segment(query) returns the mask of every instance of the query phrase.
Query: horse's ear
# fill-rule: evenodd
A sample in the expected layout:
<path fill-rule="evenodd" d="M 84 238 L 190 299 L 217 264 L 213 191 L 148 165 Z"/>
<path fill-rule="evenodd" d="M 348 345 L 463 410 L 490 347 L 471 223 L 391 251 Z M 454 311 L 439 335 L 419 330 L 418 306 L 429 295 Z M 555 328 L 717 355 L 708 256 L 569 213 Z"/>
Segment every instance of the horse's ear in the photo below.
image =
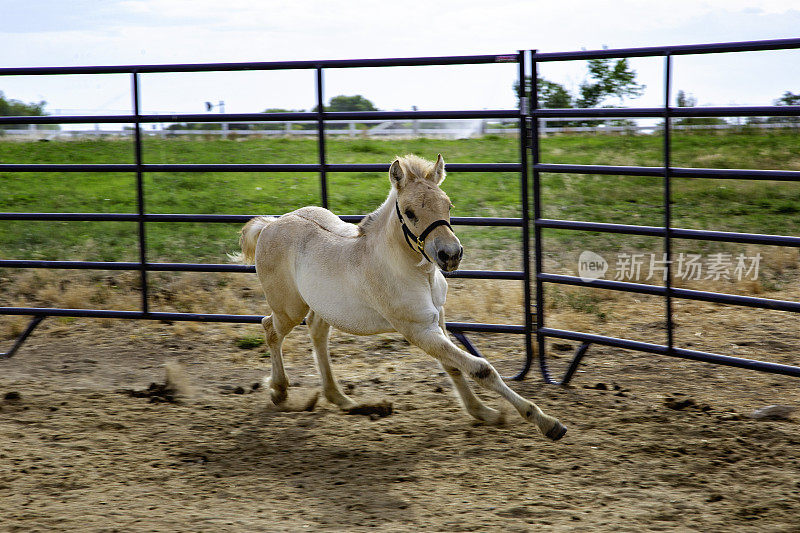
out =
<path fill-rule="evenodd" d="M 445 163 L 441 154 L 438 154 L 437 160 L 434 166 L 432 175 L 432 179 L 437 185 L 442 183 L 446 177 L 445 168 Z"/>
<path fill-rule="evenodd" d="M 392 184 L 399 190 L 405 185 L 407 180 L 404 172 L 397 158 L 391 165 L 389 170 L 389 174 Z"/>

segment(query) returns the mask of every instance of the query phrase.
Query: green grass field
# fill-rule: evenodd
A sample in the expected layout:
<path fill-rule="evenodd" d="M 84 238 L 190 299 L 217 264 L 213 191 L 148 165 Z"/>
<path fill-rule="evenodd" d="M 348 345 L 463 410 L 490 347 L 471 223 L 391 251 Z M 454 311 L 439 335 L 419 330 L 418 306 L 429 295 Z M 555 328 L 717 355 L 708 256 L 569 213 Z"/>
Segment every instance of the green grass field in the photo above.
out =
<path fill-rule="evenodd" d="M 146 209 L 151 213 L 280 214 L 304 205 L 320 203 L 320 186 L 317 174 L 255 173 L 156 173 L 145 175 Z M 676 179 L 674 183 L 674 226 L 679 227 L 796 235 L 800 229 L 800 184 L 787 182 L 749 182 L 733 180 Z M 549 218 L 652 225 L 662 224 L 662 191 L 660 178 L 544 174 L 542 178 L 543 214 Z M 129 174 L 95 173 L 0 173 L 0 211 L 132 213 L 136 211 L 135 177 Z M 136 223 L 54 222 L 0 221 L 0 257 L 7 259 L 137 260 Z M 791 132 L 677 133 L 673 140 L 673 165 L 690 167 L 783 169 L 800 170 L 800 135 Z M 147 139 L 143 149 L 145 163 L 316 163 L 316 139 L 252 139 L 243 140 Z M 441 152 L 449 163 L 517 162 L 519 155 L 517 139 L 489 136 L 478 140 L 406 140 L 328 139 L 327 147 L 329 163 L 390 163 L 394 156 L 412 152 L 431 159 Z M 570 135 L 542 139 L 542 162 L 557 163 L 660 166 L 663 140 L 658 136 Z M 225 262 L 225 253 L 237 250 L 238 224 L 151 223 L 147 225 L 150 261 Z M 42 142 L 0 141 L 0 163 L 133 163 L 133 149 L 130 140 L 81 140 Z M 520 216 L 518 174 L 481 174 L 452 172 L 443 186 L 456 206 L 453 216 Z M 388 178 L 383 173 L 329 173 L 329 200 L 331 209 L 340 214 L 365 214 L 381 204 L 389 189 Z M 473 258 L 484 260 L 504 255 L 517 259 L 519 230 L 504 228 L 461 228 L 456 228 Z M 661 246 L 652 239 L 548 230 L 547 245 L 554 250 L 578 248 L 591 241 L 593 249 Z"/>

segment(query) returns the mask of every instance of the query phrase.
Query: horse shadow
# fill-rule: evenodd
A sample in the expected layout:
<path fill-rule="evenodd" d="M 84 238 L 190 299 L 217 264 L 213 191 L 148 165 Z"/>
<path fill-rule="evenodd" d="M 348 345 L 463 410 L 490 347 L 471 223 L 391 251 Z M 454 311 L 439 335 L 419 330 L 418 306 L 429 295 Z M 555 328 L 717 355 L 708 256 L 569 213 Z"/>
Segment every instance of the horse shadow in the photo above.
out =
<path fill-rule="evenodd" d="M 280 498 L 282 507 L 288 502 L 298 502 L 291 517 L 307 519 L 323 527 L 343 527 L 376 524 L 413 522 L 414 513 L 409 500 L 403 496 L 403 485 L 417 481 L 418 453 L 425 451 L 417 446 L 411 446 L 399 454 L 381 445 L 382 432 L 369 425 L 350 424 L 344 415 L 323 412 L 303 413 L 286 413 L 263 411 L 255 414 L 251 424 L 236 431 L 224 449 L 209 455 L 206 466 L 208 473 L 240 486 L 252 483 L 252 496 L 264 504 Z M 341 427 L 320 429 L 320 419 L 326 416 L 343 416 Z"/>

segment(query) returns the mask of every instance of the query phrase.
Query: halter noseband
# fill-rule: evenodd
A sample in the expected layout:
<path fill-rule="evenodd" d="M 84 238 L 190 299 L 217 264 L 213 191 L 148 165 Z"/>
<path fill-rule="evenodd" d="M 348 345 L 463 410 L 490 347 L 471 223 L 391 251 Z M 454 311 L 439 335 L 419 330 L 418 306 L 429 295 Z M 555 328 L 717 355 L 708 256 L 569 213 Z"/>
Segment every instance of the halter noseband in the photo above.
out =
<path fill-rule="evenodd" d="M 452 231 L 453 231 L 450 223 L 442 219 L 437 220 L 432 223 L 418 236 L 417 236 L 409 229 L 404 220 L 400 210 L 398 201 L 396 199 L 396 212 L 401 224 L 404 236 L 407 243 L 411 249 L 420 252 L 425 259 L 429 262 L 433 262 L 427 255 L 424 249 L 425 240 L 430 233 L 439 226 L 446 226 Z"/>

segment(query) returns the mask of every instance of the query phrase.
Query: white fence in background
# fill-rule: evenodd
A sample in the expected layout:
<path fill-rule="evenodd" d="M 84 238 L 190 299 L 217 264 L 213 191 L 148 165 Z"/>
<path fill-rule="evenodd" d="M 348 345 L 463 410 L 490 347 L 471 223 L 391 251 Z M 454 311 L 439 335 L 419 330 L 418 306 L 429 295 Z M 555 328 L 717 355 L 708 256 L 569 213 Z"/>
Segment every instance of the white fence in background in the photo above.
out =
<path fill-rule="evenodd" d="M 369 138 L 410 138 L 421 137 L 455 139 L 475 138 L 490 134 L 514 136 L 519 133 L 515 120 L 498 121 L 494 120 L 428 120 L 424 121 L 363 121 L 329 122 L 326 135 Z M 163 138 L 179 136 L 218 136 L 226 138 L 236 138 L 246 136 L 281 136 L 300 137 L 317 135 L 316 123 L 302 122 L 270 122 L 270 126 L 280 126 L 274 129 L 253 129 L 259 126 L 251 125 L 249 129 L 230 129 L 229 124 L 222 124 L 221 129 L 207 130 L 167 130 L 164 124 L 153 125 L 153 129 L 142 128 L 143 135 Z M 109 137 L 126 137 L 134 134 L 131 127 L 119 129 L 100 129 L 105 125 L 96 124 L 93 129 L 39 129 L 33 124 L 23 129 L 0 129 L 0 138 L 27 140 L 40 140 Z M 643 124 L 615 125 L 614 121 L 591 126 L 552 126 L 560 122 L 569 122 L 575 119 L 555 119 L 540 120 L 540 132 L 544 135 L 553 134 L 586 133 L 601 134 L 612 133 L 654 134 L 661 130 L 658 124 Z M 762 123 L 746 124 L 727 123 L 706 125 L 673 125 L 674 130 L 722 130 L 743 128 L 776 129 L 794 128 L 800 132 L 800 123 Z"/>

